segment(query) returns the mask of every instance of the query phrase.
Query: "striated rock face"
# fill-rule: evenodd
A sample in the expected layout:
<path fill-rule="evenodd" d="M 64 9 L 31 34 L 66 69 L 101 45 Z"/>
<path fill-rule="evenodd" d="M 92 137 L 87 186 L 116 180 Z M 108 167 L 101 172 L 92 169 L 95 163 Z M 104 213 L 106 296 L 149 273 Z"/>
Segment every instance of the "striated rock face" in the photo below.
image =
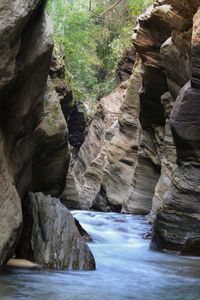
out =
<path fill-rule="evenodd" d="M 198 227 L 199 218 L 198 179 L 199 169 L 198 146 L 198 100 L 199 96 L 198 87 L 199 49 L 199 15 L 197 11 L 200 1 L 173 1 L 163 0 L 155 3 L 144 15 L 139 18 L 137 31 L 134 37 L 134 44 L 142 60 L 142 72 L 143 82 L 140 97 L 140 122 L 142 127 L 140 139 L 140 148 L 144 132 L 148 132 L 149 138 L 145 142 L 144 151 L 148 150 L 150 143 L 154 143 L 154 153 L 151 149 L 152 162 L 161 168 L 161 173 L 158 182 L 152 169 L 147 173 L 144 169 L 145 164 L 141 163 L 140 177 L 147 175 L 145 179 L 144 191 L 152 194 L 153 201 L 147 210 L 151 211 L 151 216 L 155 218 L 152 237 L 151 248 L 178 251 L 183 254 L 200 254 L 200 237 Z M 149 185 L 155 179 L 155 187 L 151 189 Z M 137 201 L 141 204 L 140 195 L 136 194 Z M 135 185 L 137 185 L 137 173 L 135 173 Z M 141 206 L 147 209 L 147 203 Z M 135 190 L 138 193 L 140 187 Z M 140 158 L 140 152 L 139 154 L 138 165 Z"/>
<path fill-rule="evenodd" d="M 78 190 L 82 189 L 84 197 L 83 201 L 80 199 L 80 208 L 91 208 L 95 210 L 108 211 L 121 211 L 123 203 L 127 200 L 132 190 L 131 184 L 133 179 L 134 169 L 137 159 L 139 129 L 140 127 L 138 118 L 139 112 L 139 100 L 138 91 L 141 85 L 140 65 L 140 59 L 138 58 L 127 91 L 127 82 L 122 83 L 112 94 L 102 99 L 90 127 L 85 141 L 80 150 L 77 163 L 72 169 L 76 182 L 76 187 L 78 184 Z M 77 208 L 77 201 L 74 201 L 74 208 Z M 125 92 L 127 97 L 124 98 Z M 69 198 L 68 203 L 71 203 Z"/>
<path fill-rule="evenodd" d="M 79 224 L 79 231 L 76 225 L 75 220 L 71 214 L 65 206 L 61 204 L 59 199 L 48 196 L 44 196 L 41 192 L 36 194 L 30 193 L 26 199 L 23 206 L 25 211 L 24 226 L 22 234 L 22 239 L 17 250 L 17 256 L 33 261 L 46 268 L 82 270 L 90 270 L 95 269 L 95 262 L 93 256 L 84 240 L 79 233 L 80 228 L 82 229 Z"/>
<path fill-rule="evenodd" d="M 127 213 L 150 214 L 154 221 L 151 248 L 178 251 L 183 254 L 191 254 L 200 255 L 200 235 L 199 231 L 200 223 L 199 175 L 200 173 L 199 110 L 200 68 L 199 60 L 200 42 L 200 0 L 159 0 L 143 14 L 139 17 L 133 38 L 134 46 L 141 60 L 137 58 L 129 84 L 125 99 L 119 111 L 118 119 L 119 125 L 110 137 L 103 154 L 102 139 L 104 139 L 103 125 L 94 122 L 91 127 L 87 142 L 81 147 L 79 161 L 75 174 L 86 192 L 85 198 L 93 209 L 108 211 L 121 211 Z M 98 116 L 101 122 L 105 118 Z M 102 165 L 102 157 L 106 158 Z"/>
<path fill-rule="evenodd" d="M 155 146 L 155 139 L 152 134 L 153 133 L 143 130 L 142 129 L 139 141 L 139 146 L 138 153 L 135 170 L 132 178 L 132 182 L 131 187 L 132 187 L 131 194 L 125 202 L 123 206 L 123 212 L 126 213 L 143 214 L 147 214 L 150 212 L 152 205 L 152 197 L 154 193 L 154 189 L 160 175 L 160 167 L 158 157 Z"/>
<path fill-rule="evenodd" d="M 70 109 L 73 104 L 72 94 L 63 64 L 62 57 L 52 55 L 53 46 L 51 29 L 46 22 L 44 11 L 45 1 L 40 0 L 12 1 L 6 1 L 2 0 L 0 6 L 0 100 L 0 265 L 5 264 L 14 252 L 18 242 L 24 243 L 21 233 L 23 219 L 27 218 L 26 211 L 22 213 L 21 204 L 29 191 L 59 196 L 64 189 L 69 161 L 66 120 Z M 66 237 L 65 246 L 72 241 L 74 233 L 74 254 L 67 250 L 67 254 L 62 253 L 63 249 L 57 240 L 51 240 L 55 245 L 48 242 L 48 250 L 44 257 L 39 255 L 40 247 L 46 246 L 47 240 L 35 245 L 34 260 L 38 261 L 47 266 L 53 266 L 52 256 L 47 252 L 59 248 L 59 254 L 62 258 L 57 266 L 68 267 L 87 269 L 90 255 L 87 247 L 78 236 L 73 226 L 73 219 L 67 210 L 63 209 L 57 201 L 55 205 L 58 228 L 54 227 L 49 218 L 54 206 L 50 197 L 45 200 L 45 209 L 50 215 L 43 221 L 48 223 L 50 232 L 68 224 L 71 231 L 69 239 L 65 233 L 62 238 Z M 41 213 L 40 209 L 44 208 L 41 203 L 41 207 L 36 205 L 38 212 L 34 214 L 36 224 Z M 24 250 L 24 256 L 29 257 L 29 253 Z M 61 104 L 66 117 L 64 117 L 60 104 Z M 41 234 L 46 231 L 42 226 Z M 50 78 L 47 77 L 50 69 Z M 25 239 L 29 245 L 30 240 Z"/>
<path fill-rule="evenodd" d="M 80 207 L 89 208 L 93 201 L 101 186 L 101 182 L 104 166 L 107 160 L 108 148 L 110 141 L 115 134 L 118 129 L 118 115 L 120 107 L 123 102 L 123 97 L 125 93 L 127 87 L 126 83 L 122 83 L 111 95 L 106 97 L 101 100 L 96 113 L 90 126 L 88 134 L 79 152 L 77 164 L 73 167 L 73 171 L 79 183 L 82 188 L 82 192 L 84 196 L 84 200 L 80 202 Z"/>
<path fill-rule="evenodd" d="M 12 252 L 19 237 L 22 221 L 22 217 L 20 199 L 32 184 L 32 164 L 33 158 L 36 152 L 37 145 L 39 145 L 38 137 L 46 134 L 41 130 L 36 130 L 41 121 L 43 113 L 43 108 L 42 99 L 50 64 L 50 59 L 53 46 L 50 39 L 43 13 L 43 6 L 42 1 L 1 1 L 0 23 L 1 21 L 0 37 L 1 41 L 0 50 L 0 120 L 1 151 L 0 153 L 1 163 L 1 172 L 0 209 L 2 217 L 0 219 L 0 264 L 4 263 L 8 258 Z"/>
<path fill-rule="evenodd" d="M 198 129 L 200 125 L 199 120 L 199 104 L 200 84 L 199 75 L 200 70 L 199 61 L 200 39 L 200 8 L 194 16 L 191 49 L 191 69 L 190 76 L 191 80 L 187 82 L 180 92 L 176 100 L 170 119 L 177 152 L 177 160 L 178 166 L 173 174 L 169 191 L 165 199 L 163 207 L 158 212 L 154 225 L 154 232 L 151 245 L 152 249 L 167 249 L 180 252 L 182 254 L 187 254 L 200 255 L 200 214 L 199 181 L 200 177 L 199 158 L 199 138 Z"/>
<path fill-rule="evenodd" d="M 107 159 L 103 171 L 100 189 L 95 198 L 92 204 L 93 209 L 105 211 L 116 211 L 120 212 L 124 203 L 131 193 L 132 189 L 131 183 L 133 178 L 135 166 L 136 165 L 138 148 L 138 141 L 140 126 L 138 118 L 139 112 L 139 100 L 138 93 L 141 83 L 140 66 L 141 66 L 139 58 L 138 58 L 133 71 L 133 75 L 131 77 L 125 99 L 120 109 L 118 118 L 119 120 L 119 127 L 115 133 L 108 146 Z"/>
<path fill-rule="evenodd" d="M 72 167 L 70 167 L 67 174 L 65 187 L 62 193 L 59 197 L 62 203 L 69 209 L 82 209 L 82 207 L 84 200 L 84 192 L 81 185 L 77 179 L 75 175 Z"/>

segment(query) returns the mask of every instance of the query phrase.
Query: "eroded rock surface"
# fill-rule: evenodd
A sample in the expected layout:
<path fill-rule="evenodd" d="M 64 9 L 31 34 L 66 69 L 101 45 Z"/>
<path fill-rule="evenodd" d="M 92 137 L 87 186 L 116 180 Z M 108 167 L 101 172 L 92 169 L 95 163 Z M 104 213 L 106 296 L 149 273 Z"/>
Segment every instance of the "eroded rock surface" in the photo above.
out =
<path fill-rule="evenodd" d="M 124 100 L 123 98 L 127 88 L 127 83 L 123 83 L 109 96 L 105 97 L 101 100 L 96 113 L 90 126 L 88 134 L 79 152 L 77 164 L 73 167 L 73 171 L 78 181 L 82 188 L 84 199 L 81 203 L 82 208 L 89 208 L 96 195 L 100 189 L 103 171 L 107 160 L 108 150 L 109 145 L 111 140 L 117 131 L 118 129 L 118 116 L 120 107 Z"/>
<path fill-rule="evenodd" d="M 199 109 L 200 69 L 199 59 L 200 43 L 200 23 L 199 0 L 158 0 L 138 19 L 138 24 L 134 32 L 133 40 L 135 48 L 141 60 L 141 66 L 136 62 L 125 99 L 120 109 L 118 119 L 119 124 L 106 147 L 105 165 L 98 173 L 99 167 L 94 166 L 95 172 L 91 168 L 91 162 L 96 162 L 97 153 L 101 162 L 102 146 L 101 142 L 102 136 L 102 126 L 90 129 L 90 141 L 87 145 L 80 157 L 81 164 L 79 168 L 81 174 L 90 170 L 89 174 L 91 180 L 98 176 L 99 187 L 91 195 L 89 202 L 92 208 L 105 211 L 121 211 L 127 213 L 150 214 L 154 221 L 151 247 L 155 249 L 166 249 L 180 252 L 184 254 L 199 254 L 200 244 L 199 223 L 200 219 L 199 178 L 200 147 L 199 138 Z M 82 185 L 87 185 L 87 180 L 82 184 L 80 179 Z M 79 174 L 77 169 L 76 177 Z"/>
<path fill-rule="evenodd" d="M 139 114 L 139 99 L 138 92 L 141 85 L 140 65 L 140 59 L 138 58 L 133 71 L 133 75 L 131 76 L 124 102 L 123 103 L 120 109 L 118 118 L 119 122 L 119 127 L 110 141 L 108 148 L 107 159 L 103 171 L 100 189 L 95 198 L 92 204 L 93 209 L 105 211 L 115 211 L 120 212 L 123 204 L 124 204 L 130 195 L 132 190 L 132 181 L 137 160 L 138 150 L 138 142 L 140 127 L 138 118 Z"/>
<path fill-rule="evenodd" d="M 66 122 L 68 122 L 68 118 L 74 104 L 73 92 L 72 91 L 70 75 L 69 75 L 65 65 L 63 49 L 57 44 L 55 44 L 51 60 L 51 64 L 49 73 L 51 80 L 58 95 L 62 109 Z"/>
<path fill-rule="evenodd" d="M 200 125 L 199 116 L 199 98 L 200 94 L 199 73 L 200 69 L 199 64 L 199 58 L 200 40 L 199 36 L 200 28 L 200 9 L 196 12 L 194 19 L 191 48 L 191 80 L 187 82 L 180 92 L 176 100 L 170 119 L 177 152 L 177 158 L 178 166 L 173 174 L 169 191 L 164 200 L 164 205 L 160 209 L 158 213 L 154 224 L 154 228 L 151 246 L 154 249 L 167 249 L 180 252 L 182 254 L 187 254 L 200 255 L 200 212 L 199 181 L 200 177 L 199 158 L 199 153 L 200 149 L 198 129 Z"/>
<path fill-rule="evenodd" d="M 53 42 L 52 38 L 53 33 L 47 22 L 44 11 L 45 1 L 36 0 L 16 1 L 1 1 L 0 8 L 0 122 L 0 248 L 0 265 L 5 264 L 12 255 L 21 236 L 23 218 L 21 204 L 28 191 L 37 192 L 41 191 L 46 194 L 57 196 L 62 192 L 65 185 L 69 159 L 66 122 L 60 104 L 61 102 L 64 112 L 72 106 L 72 92 L 66 82 L 66 78 L 62 63 L 61 58 L 53 56 L 53 63 L 52 59 Z M 48 76 L 51 64 L 51 80 Z"/>
<path fill-rule="evenodd" d="M 22 238 L 17 250 L 17 257 L 21 257 L 33 261 L 46 268 L 61 269 L 86 270 L 91 270 L 95 269 L 95 262 L 92 254 L 84 239 L 82 238 L 76 225 L 75 220 L 66 207 L 56 198 L 52 198 L 41 193 L 35 193 L 37 194 L 30 193 L 24 202 L 23 206 L 24 216 L 24 226 L 22 234 Z"/>
<path fill-rule="evenodd" d="M 41 121 L 43 109 L 42 99 L 50 64 L 51 53 L 53 47 L 43 12 L 44 7 L 43 2 L 39 1 L 1 1 L 0 24 L 0 37 L 1 41 L 0 50 L 0 108 L 1 156 L 1 206 L 0 210 L 2 215 L 0 219 L 1 236 L 0 241 L 0 264 L 4 263 L 12 252 L 18 239 L 22 222 L 22 217 L 20 199 L 32 184 L 32 163 L 35 152 L 38 143 L 36 138 L 33 139 L 33 133 Z"/>

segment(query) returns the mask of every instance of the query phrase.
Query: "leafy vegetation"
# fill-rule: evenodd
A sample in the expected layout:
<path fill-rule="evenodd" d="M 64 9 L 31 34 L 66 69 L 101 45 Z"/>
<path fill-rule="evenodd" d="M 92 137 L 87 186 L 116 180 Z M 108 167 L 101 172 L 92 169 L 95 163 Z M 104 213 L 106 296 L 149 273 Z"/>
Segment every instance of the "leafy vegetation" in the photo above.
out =
<path fill-rule="evenodd" d="M 75 88 L 75 95 L 80 99 L 88 98 L 93 99 L 99 98 L 111 92 L 115 87 L 115 69 L 119 58 L 127 47 L 131 45 L 131 36 L 136 18 L 146 7 L 152 4 L 153 0 L 124 0 L 117 6 L 106 14 L 102 18 L 98 18 L 88 10 L 89 0 L 48 0 L 47 7 L 47 12 L 51 17 L 53 22 L 55 33 L 55 38 L 64 51 L 67 67 L 72 77 L 72 83 Z M 92 10 L 99 14 L 115 2 L 115 0 L 92 0 Z"/>

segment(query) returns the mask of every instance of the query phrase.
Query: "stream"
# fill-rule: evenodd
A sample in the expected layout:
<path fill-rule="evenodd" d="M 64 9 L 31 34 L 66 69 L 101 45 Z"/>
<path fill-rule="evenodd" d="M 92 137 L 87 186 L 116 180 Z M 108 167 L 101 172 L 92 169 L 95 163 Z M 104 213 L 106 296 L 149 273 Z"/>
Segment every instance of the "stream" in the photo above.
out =
<path fill-rule="evenodd" d="M 90 233 L 93 238 L 94 242 L 89 244 L 96 261 L 97 271 L 56 271 L 30 270 L 18 269 L 7 267 L 0 273 L 0 299 L 7 300 L 11 299 L 62 300 L 111 300 L 125 299 L 142 300 L 196 300 L 200 299 L 200 258 L 190 257 L 185 257 L 164 253 L 154 252 L 149 249 L 149 240 L 144 239 L 143 235 L 150 231 L 150 226 L 145 218 L 140 216 L 119 214 L 115 213 L 106 213 L 82 211 L 73 211 L 73 215 L 78 219 L 83 227 Z"/>

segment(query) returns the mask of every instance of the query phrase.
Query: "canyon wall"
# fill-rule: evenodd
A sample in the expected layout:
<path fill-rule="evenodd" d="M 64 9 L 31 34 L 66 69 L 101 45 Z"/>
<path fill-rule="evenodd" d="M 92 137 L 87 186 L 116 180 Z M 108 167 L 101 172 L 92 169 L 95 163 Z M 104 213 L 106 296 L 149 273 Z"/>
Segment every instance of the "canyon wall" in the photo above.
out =
<path fill-rule="evenodd" d="M 87 202 L 87 206 L 96 210 L 143 214 L 150 214 L 154 221 L 151 245 L 152 249 L 165 249 L 179 252 L 183 254 L 200 254 L 200 221 L 199 176 L 200 172 L 199 161 L 199 137 L 198 132 L 200 124 L 199 117 L 199 84 L 200 72 L 199 68 L 200 30 L 199 0 L 158 0 L 142 15 L 138 18 L 137 25 L 134 31 L 133 41 L 137 56 L 126 94 L 118 113 L 118 119 L 114 122 L 117 126 L 109 141 L 101 142 L 106 138 L 101 129 L 93 123 L 89 133 L 90 139 L 87 137 L 81 149 L 75 170 L 75 174 L 85 194 L 89 186 L 91 191 L 90 198 L 86 196 L 82 203 Z M 95 162 L 100 159 L 102 151 L 106 152 L 106 158 L 103 168 Z M 98 184 L 90 185 L 88 179 L 92 180 L 98 176 Z M 113 98 L 111 106 L 116 102 Z M 111 101 L 108 96 L 107 102 Z"/>
<path fill-rule="evenodd" d="M 53 32 L 45 16 L 44 10 L 46 1 L 38 0 L 20 0 L 12 1 L 2 0 L 0 6 L 0 116 L 0 265 L 5 264 L 15 251 L 18 243 L 26 243 L 21 239 L 26 231 L 26 215 L 30 214 L 27 207 L 23 204 L 29 192 L 42 192 L 46 195 L 59 196 L 64 189 L 69 161 L 66 118 L 72 105 L 72 92 L 68 84 L 63 64 L 60 57 L 54 55 L 52 60 L 53 40 L 52 41 Z M 87 255 L 94 259 L 79 236 L 72 264 L 77 269 L 79 265 L 74 260 L 85 259 Z M 59 228 L 54 227 L 48 235 L 49 240 L 56 233 Z M 59 213 L 65 210 L 57 203 L 58 210 L 56 218 L 59 218 Z M 37 197 L 31 197 L 32 205 L 34 210 Z M 47 201 L 45 197 L 43 206 L 51 205 L 52 200 Z M 80 257 L 78 253 L 83 247 L 86 254 Z M 61 256 L 60 260 L 60 265 L 66 264 L 61 259 L 67 259 Z M 35 261 L 39 261 L 36 251 Z M 42 213 L 45 218 L 45 209 L 43 213 L 39 211 L 38 214 Z M 70 212 L 65 212 L 66 219 Z M 86 268 L 84 262 L 78 261 Z M 75 227 L 72 221 L 70 228 Z M 55 224 L 60 222 L 55 218 Z M 54 263 L 51 256 L 51 266 Z M 21 255 L 19 247 L 17 253 Z M 35 224 L 34 230 L 38 229 Z M 47 236 L 42 236 L 45 240 Z M 74 251 L 71 247 L 69 251 Z M 73 228 L 72 232 L 77 231 Z M 50 78 L 48 76 L 50 70 Z M 28 255 L 24 253 L 30 259 Z"/>

